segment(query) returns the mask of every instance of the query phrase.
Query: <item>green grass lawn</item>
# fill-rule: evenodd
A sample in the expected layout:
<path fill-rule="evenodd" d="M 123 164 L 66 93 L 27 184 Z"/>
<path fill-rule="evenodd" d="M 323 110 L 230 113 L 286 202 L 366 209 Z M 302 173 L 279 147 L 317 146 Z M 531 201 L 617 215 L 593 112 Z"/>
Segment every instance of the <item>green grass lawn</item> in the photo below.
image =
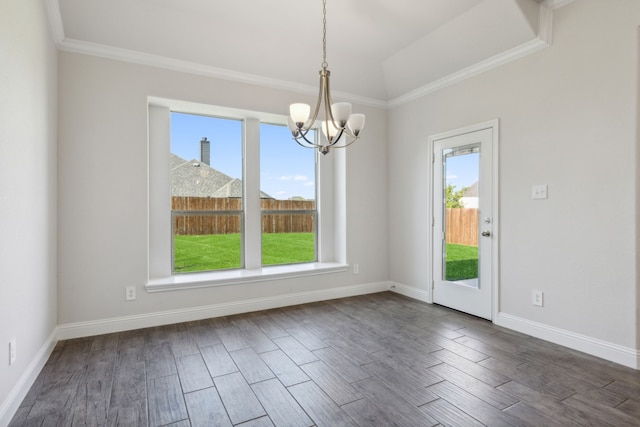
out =
<path fill-rule="evenodd" d="M 266 233 L 262 235 L 262 261 L 263 265 L 271 265 L 310 262 L 315 261 L 315 254 L 314 233 Z"/>
<path fill-rule="evenodd" d="M 447 254 L 446 271 L 446 281 L 452 281 L 476 278 L 478 277 L 478 248 L 474 246 L 469 246 L 454 244 L 447 244 L 446 247 Z"/>
<path fill-rule="evenodd" d="M 174 268 L 175 272 L 190 272 L 237 268 L 241 268 L 241 241 L 240 234 L 223 234 L 225 235 L 175 236 L 174 242 L 175 264 Z M 273 265 L 311 262 L 315 261 L 314 252 L 314 233 L 269 233 L 262 236 L 263 242 L 263 265 Z M 478 247 L 451 244 L 447 244 L 446 279 L 450 281 L 477 278 L 478 272 Z"/>
<path fill-rule="evenodd" d="M 218 234 L 216 235 L 175 236 L 174 240 L 175 272 L 185 272 L 208 271 L 222 269 L 241 268 L 241 239 L 240 234 Z M 270 233 L 262 235 L 263 243 L 263 265 L 271 265 L 310 262 L 315 261 L 314 238 L 313 233 Z"/>

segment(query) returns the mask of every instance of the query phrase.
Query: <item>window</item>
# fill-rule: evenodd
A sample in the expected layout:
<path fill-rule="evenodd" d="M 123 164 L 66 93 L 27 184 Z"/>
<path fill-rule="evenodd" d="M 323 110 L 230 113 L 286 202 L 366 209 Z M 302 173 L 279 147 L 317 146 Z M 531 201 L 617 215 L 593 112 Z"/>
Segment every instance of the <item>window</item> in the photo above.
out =
<path fill-rule="evenodd" d="M 346 271 L 344 167 L 344 150 L 339 150 L 317 162 L 315 150 L 299 147 L 292 139 L 286 126 L 286 116 L 233 109 L 158 98 L 149 98 L 149 280 L 146 288 L 150 292 L 183 288 L 224 285 L 297 276 Z M 212 186 L 210 176 L 221 178 L 223 185 Z"/>
<path fill-rule="evenodd" d="M 174 273 L 200 272 L 243 267 L 242 249 L 243 223 L 242 147 L 242 121 L 198 115 L 171 112 L 171 161 L 170 166 L 171 186 L 172 264 Z"/>
<path fill-rule="evenodd" d="M 316 246 L 317 212 L 316 207 L 316 150 L 310 150 L 293 143 L 290 132 L 286 126 L 269 124 L 260 124 L 260 169 L 261 173 L 260 186 L 262 193 L 261 198 L 262 230 L 262 265 L 288 264 L 317 261 Z"/>

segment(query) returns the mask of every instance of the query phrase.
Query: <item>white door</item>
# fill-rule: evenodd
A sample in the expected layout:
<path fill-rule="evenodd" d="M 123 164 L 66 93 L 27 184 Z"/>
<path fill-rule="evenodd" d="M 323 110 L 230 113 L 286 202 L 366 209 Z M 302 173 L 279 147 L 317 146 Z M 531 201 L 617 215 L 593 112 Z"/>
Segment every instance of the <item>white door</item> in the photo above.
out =
<path fill-rule="evenodd" d="M 493 125 L 476 127 L 431 137 L 433 152 L 433 266 L 433 301 L 438 304 L 491 320 L 494 283 L 494 255 L 497 243 L 494 234 L 497 229 L 494 220 L 494 170 L 497 162 L 494 158 L 494 134 L 497 130 L 497 123 L 492 121 Z"/>

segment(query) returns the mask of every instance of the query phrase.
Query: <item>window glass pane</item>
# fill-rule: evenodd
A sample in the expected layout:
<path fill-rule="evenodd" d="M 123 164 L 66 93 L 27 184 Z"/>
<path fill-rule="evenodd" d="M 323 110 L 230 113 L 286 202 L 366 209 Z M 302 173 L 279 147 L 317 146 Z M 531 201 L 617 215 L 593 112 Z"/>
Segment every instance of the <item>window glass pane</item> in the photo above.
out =
<path fill-rule="evenodd" d="M 260 133 L 261 178 L 260 183 L 262 194 L 261 202 L 262 218 L 262 265 L 286 264 L 316 261 L 316 223 L 316 154 L 317 150 L 301 147 L 293 140 L 287 126 L 261 124 Z M 311 132 L 310 137 L 315 138 L 317 133 Z"/>
<path fill-rule="evenodd" d="M 315 158 L 317 150 L 308 148 L 303 148 L 294 141 L 288 127 L 279 125 L 261 124 L 260 129 L 260 143 L 261 189 L 263 193 L 263 198 L 270 198 L 280 200 L 316 200 L 316 185 Z M 311 131 L 308 137 L 315 139 L 316 131 Z"/>
<path fill-rule="evenodd" d="M 443 263 L 443 280 L 461 282 L 469 286 L 478 287 L 479 268 L 478 257 L 478 197 L 479 173 L 479 156 L 480 144 L 445 149 L 443 168 L 445 188 L 445 233 L 446 239 Z"/>
<path fill-rule="evenodd" d="M 213 270 L 242 267 L 242 198 L 243 194 L 242 175 L 242 121 L 173 112 L 171 116 L 171 183 L 173 242 L 173 269 L 175 273 Z"/>
<path fill-rule="evenodd" d="M 242 215 L 184 215 L 174 214 L 174 273 L 181 273 L 237 268 L 242 267 L 241 252 L 241 241 Z"/>
<path fill-rule="evenodd" d="M 315 213 L 294 213 L 290 212 L 282 214 L 263 214 L 262 253 L 262 265 L 290 264 L 315 261 Z"/>

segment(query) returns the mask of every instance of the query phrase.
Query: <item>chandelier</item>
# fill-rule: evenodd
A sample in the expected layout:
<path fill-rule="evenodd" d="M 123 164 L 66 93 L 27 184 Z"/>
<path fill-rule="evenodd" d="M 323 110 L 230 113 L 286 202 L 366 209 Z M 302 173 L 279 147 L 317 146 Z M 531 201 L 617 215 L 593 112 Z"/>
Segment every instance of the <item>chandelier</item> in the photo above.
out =
<path fill-rule="evenodd" d="M 300 145 L 307 148 L 317 148 L 324 156 L 333 148 L 345 148 L 357 140 L 365 124 L 365 114 L 352 114 L 352 107 L 350 103 L 344 102 L 333 103 L 330 90 L 330 73 L 326 59 L 326 0 L 323 0 L 323 61 L 321 66 L 318 98 L 312 117 L 310 104 L 296 103 L 290 105 L 290 115 L 288 119 L 288 126 L 296 142 Z M 320 126 L 327 142 L 316 142 L 307 138 L 309 131 L 313 129 L 314 125 L 320 114 L 322 107 L 324 120 L 320 121 Z"/>

